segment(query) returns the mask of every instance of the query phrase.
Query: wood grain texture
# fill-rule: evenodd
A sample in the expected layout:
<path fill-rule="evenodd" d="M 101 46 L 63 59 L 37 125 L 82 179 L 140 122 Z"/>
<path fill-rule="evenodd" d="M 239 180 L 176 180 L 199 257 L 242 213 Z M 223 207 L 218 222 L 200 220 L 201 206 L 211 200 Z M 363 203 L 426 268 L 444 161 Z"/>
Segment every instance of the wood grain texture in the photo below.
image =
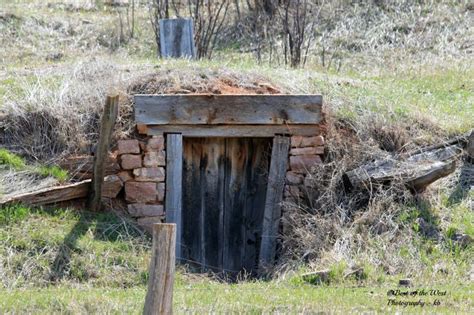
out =
<path fill-rule="evenodd" d="M 234 274 L 244 269 L 250 272 L 256 269 L 263 214 L 271 144 L 271 139 L 217 138 L 185 138 L 184 145 L 183 197 L 183 242 L 184 246 L 183 255 L 188 264 L 195 262 L 195 270 L 209 270 Z"/>
<path fill-rule="evenodd" d="M 276 241 L 278 236 L 279 224 L 281 216 L 281 203 L 282 199 L 286 173 L 288 162 L 288 154 L 290 143 L 290 138 L 282 136 L 276 136 L 273 141 L 273 144 L 268 182 L 265 204 L 262 231 L 262 237 L 259 256 L 259 268 L 260 272 L 264 272 L 266 268 L 273 265 L 276 252 Z"/>
<path fill-rule="evenodd" d="M 88 194 L 91 184 L 91 180 L 88 179 L 77 183 L 47 188 L 32 192 L 0 199 L 0 206 L 16 203 L 22 203 L 30 205 L 41 205 L 52 204 L 64 201 L 81 198 L 85 198 Z"/>
<path fill-rule="evenodd" d="M 356 187 L 366 188 L 370 188 L 374 185 L 379 185 L 394 180 L 402 181 L 410 188 L 416 191 L 422 191 L 430 184 L 440 178 L 448 175 L 455 170 L 455 162 L 463 153 L 463 144 L 459 143 L 448 146 L 439 148 L 434 147 L 434 149 L 430 147 L 422 151 L 416 150 L 415 154 L 409 153 L 403 156 L 388 157 L 384 159 L 375 160 L 343 174 L 343 179 L 346 189 L 350 190 Z"/>
<path fill-rule="evenodd" d="M 106 165 L 105 164 L 108 157 L 108 152 L 112 135 L 118 112 L 118 104 L 119 98 L 118 94 L 113 96 L 107 96 L 101 121 L 99 140 L 94 158 L 93 171 L 93 176 L 91 186 L 91 190 L 88 202 L 88 206 L 91 211 L 96 211 L 100 210 L 101 203 L 102 187 L 106 169 Z"/>
<path fill-rule="evenodd" d="M 307 125 L 302 125 L 222 125 L 152 125 L 147 128 L 147 135 L 163 135 L 167 133 L 182 133 L 183 136 L 188 137 L 253 137 L 273 137 L 278 134 L 284 134 L 302 136 L 315 136 L 321 134 L 321 127 L 318 125 Z"/>
<path fill-rule="evenodd" d="M 178 19 L 162 19 L 159 21 L 160 35 L 160 52 L 162 57 L 167 58 L 195 58 L 195 51 L 194 36 L 193 23 L 192 19 L 176 18 Z"/>
<path fill-rule="evenodd" d="M 175 266 L 176 259 L 175 255 L 176 249 L 176 224 L 159 224 L 153 224 L 153 235 L 152 256 L 149 267 L 149 275 L 148 288 L 143 313 L 147 315 L 164 314 L 172 314 L 172 304 L 174 280 Z"/>
<path fill-rule="evenodd" d="M 322 97 L 318 95 L 135 95 L 135 119 L 137 124 L 156 125 L 176 125 L 185 124 L 214 125 L 225 124 L 229 125 L 250 124 L 276 125 L 289 124 L 319 124 L 322 119 Z"/>
<path fill-rule="evenodd" d="M 168 134 L 166 140 L 166 190 L 165 205 L 166 223 L 177 223 L 177 232 L 176 241 L 178 245 L 176 247 L 176 257 L 181 258 L 182 243 L 181 239 L 182 231 L 182 183 L 183 161 L 183 138 L 181 134 Z"/>

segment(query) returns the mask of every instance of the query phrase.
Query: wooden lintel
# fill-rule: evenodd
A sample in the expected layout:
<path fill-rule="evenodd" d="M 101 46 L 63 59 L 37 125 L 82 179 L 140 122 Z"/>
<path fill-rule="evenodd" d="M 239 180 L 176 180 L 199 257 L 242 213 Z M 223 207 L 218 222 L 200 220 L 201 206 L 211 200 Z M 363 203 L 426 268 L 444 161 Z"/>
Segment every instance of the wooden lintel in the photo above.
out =
<path fill-rule="evenodd" d="M 322 95 L 316 95 L 135 95 L 135 120 L 137 124 L 155 125 L 186 124 L 209 125 L 238 125 L 255 124 L 259 125 L 292 124 L 319 124 L 322 120 Z"/>
<path fill-rule="evenodd" d="M 147 133 L 149 135 L 161 135 L 171 133 L 180 133 L 186 137 L 273 137 L 277 134 L 282 134 L 306 136 L 313 136 L 321 134 L 321 127 L 318 125 L 161 125 L 157 126 L 154 126 L 148 126 Z"/>

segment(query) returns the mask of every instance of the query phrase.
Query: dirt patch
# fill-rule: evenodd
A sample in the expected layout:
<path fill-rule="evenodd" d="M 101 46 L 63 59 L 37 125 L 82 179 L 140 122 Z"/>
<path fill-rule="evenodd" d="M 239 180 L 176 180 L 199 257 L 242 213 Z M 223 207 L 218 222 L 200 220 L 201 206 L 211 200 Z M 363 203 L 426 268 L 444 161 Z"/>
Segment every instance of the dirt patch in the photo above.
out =
<path fill-rule="evenodd" d="M 208 70 L 201 69 L 193 71 L 185 70 L 161 71 L 143 76 L 130 85 L 128 91 L 128 95 L 141 94 L 287 94 L 283 90 L 265 78 L 257 75 L 242 74 L 230 71 L 216 70 Z"/>

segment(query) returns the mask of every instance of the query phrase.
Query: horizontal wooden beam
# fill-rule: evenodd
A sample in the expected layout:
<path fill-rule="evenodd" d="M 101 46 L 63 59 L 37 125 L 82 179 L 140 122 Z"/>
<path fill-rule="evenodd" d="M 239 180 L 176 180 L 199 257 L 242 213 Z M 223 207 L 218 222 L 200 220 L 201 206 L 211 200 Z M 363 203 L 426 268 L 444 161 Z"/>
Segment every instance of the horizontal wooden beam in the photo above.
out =
<path fill-rule="evenodd" d="M 224 124 L 228 125 L 251 124 L 275 125 L 294 124 L 319 124 L 322 119 L 322 95 L 317 95 L 135 95 L 135 119 L 137 124 L 154 125 L 185 124 L 214 125 Z"/>
<path fill-rule="evenodd" d="M 321 134 L 321 128 L 317 125 L 162 125 L 156 126 L 157 125 L 147 127 L 147 135 L 161 135 L 169 133 L 180 133 L 186 137 L 273 137 L 277 134 L 284 134 L 306 136 L 313 136 Z"/>

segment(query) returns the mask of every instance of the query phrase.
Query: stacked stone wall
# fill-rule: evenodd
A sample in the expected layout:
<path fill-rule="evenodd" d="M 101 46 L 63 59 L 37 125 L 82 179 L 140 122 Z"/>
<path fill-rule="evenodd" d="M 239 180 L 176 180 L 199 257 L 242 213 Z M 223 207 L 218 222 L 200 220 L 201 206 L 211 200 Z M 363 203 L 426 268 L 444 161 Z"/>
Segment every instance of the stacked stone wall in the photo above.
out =
<path fill-rule="evenodd" d="M 117 175 L 124 184 L 124 192 L 128 213 L 133 217 L 137 219 L 138 224 L 148 228 L 154 223 L 162 222 L 164 215 L 165 179 L 166 156 L 165 153 L 165 140 L 163 136 L 155 136 L 142 140 L 120 140 L 118 143 L 118 159 L 120 167 L 120 171 Z"/>
<path fill-rule="evenodd" d="M 325 144 L 323 136 L 320 135 L 309 137 L 299 136 L 291 136 L 291 144 L 289 154 L 288 170 L 286 174 L 286 178 L 284 194 L 284 200 L 287 201 L 299 198 L 302 194 L 301 188 L 304 183 L 306 177 L 312 168 L 322 163 L 322 159 L 324 152 L 324 144 Z"/>

